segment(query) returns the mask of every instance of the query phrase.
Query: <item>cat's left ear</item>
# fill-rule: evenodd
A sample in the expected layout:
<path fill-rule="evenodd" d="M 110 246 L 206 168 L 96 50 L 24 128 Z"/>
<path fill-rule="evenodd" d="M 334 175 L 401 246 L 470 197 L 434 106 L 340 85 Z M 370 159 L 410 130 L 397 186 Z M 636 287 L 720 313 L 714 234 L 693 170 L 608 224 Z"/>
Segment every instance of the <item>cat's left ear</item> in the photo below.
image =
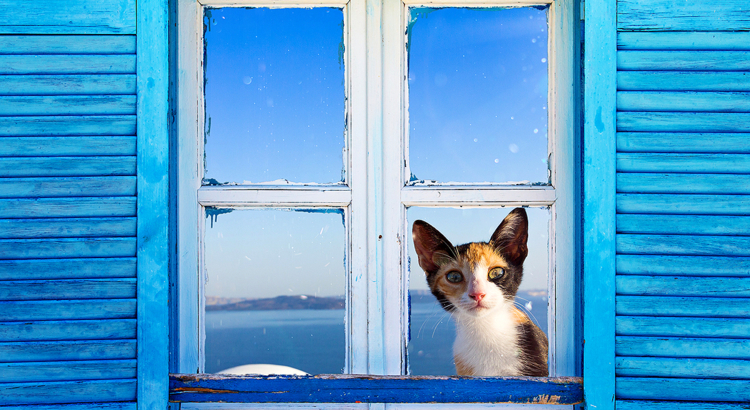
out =
<path fill-rule="evenodd" d="M 528 238 L 528 220 L 526 212 L 523 208 L 516 208 L 508 214 L 492 235 L 491 240 L 491 244 L 511 263 L 515 265 L 521 265 L 527 256 L 528 252 L 527 242 Z"/>

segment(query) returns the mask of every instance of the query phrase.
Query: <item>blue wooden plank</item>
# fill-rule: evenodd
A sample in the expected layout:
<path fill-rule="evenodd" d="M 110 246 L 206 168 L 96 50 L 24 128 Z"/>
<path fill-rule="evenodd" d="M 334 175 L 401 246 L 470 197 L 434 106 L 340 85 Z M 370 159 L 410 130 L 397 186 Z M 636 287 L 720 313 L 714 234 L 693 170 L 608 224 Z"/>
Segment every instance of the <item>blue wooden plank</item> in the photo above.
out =
<path fill-rule="evenodd" d="M 618 0 L 617 18 L 618 30 L 626 31 L 645 31 L 649 30 L 664 31 L 740 31 L 750 29 L 750 7 L 746 3 L 729 0 L 695 0 L 687 2 L 677 2 L 669 0 Z"/>
<path fill-rule="evenodd" d="M 45 405 L 17 405 L 0 407 L 3 410 L 136 410 L 136 402 L 111 402 L 109 403 L 61 404 Z"/>
<path fill-rule="evenodd" d="M 129 54 L 122 55 L 114 54 L 106 54 L 104 55 L 0 55 L 0 74 L 54 74 L 58 75 L 63 74 L 130 74 L 135 73 L 136 60 L 135 55 Z"/>
<path fill-rule="evenodd" d="M 617 53 L 617 69 L 623 71 L 750 71 L 750 52 L 744 51 L 638 51 L 624 50 Z"/>
<path fill-rule="evenodd" d="M 711 402 L 696 402 L 672 401 L 656 401 L 634 400 L 617 400 L 616 405 L 618 410 L 747 410 L 747 405 L 743 403 Z"/>
<path fill-rule="evenodd" d="M 618 132 L 617 137 L 617 152 L 627 152 L 700 153 L 745 153 L 750 153 L 750 134 L 744 133 L 659 133 L 637 132 Z"/>
<path fill-rule="evenodd" d="M 115 176 L 111 177 L 51 177 L 29 178 L 0 178 L 0 198 L 15 198 L 66 197 L 125 196 L 133 196 L 136 192 L 136 178 L 131 176 Z"/>
<path fill-rule="evenodd" d="M 738 318 L 704 318 L 670 317 L 624 316 L 617 316 L 616 321 L 616 329 L 617 335 L 630 336 L 659 336 L 737 338 L 750 339 L 750 319 Z"/>
<path fill-rule="evenodd" d="M 644 356 L 717 358 L 740 359 L 750 359 L 750 340 L 746 339 L 691 338 L 642 337 L 624 336 L 617 336 L 616 341 L 616 353 L 620 356 Z"/>
<path fill-rule="evenodd" d="M 750 277 L 750 258 L 732 257 L 678 256 L 652 255 L 617 255 L 616 262 L 617 274 L 646 275 L 670 275 L 675 276 L 679 275 L 696 276 L 727 276 Z M 701 269 L 695 269 L 698 265 Z"/>
<path fill-rule="evenodd" d="M 80 95 L 107 94 L 111 95 L 136 94 L 136 79 L 134 74 L 126 74 L 120 75 L 110 74 L 102 75 L 25 75 L 21 76 L 13 75 L 0 75 L 0 95 Z"/>
<path fill-rule="evenodd" d="M 618 91 L 617 96 L 617 111 L 653 111 L 676 112 L 750 112 L 750 93 L 744 92 L 700 92 L 684 91 L 676 92 L 654 91 Z"/>
<path fill-rule="evenodd" d="M 136 137 L 130 136 L 119 136 L 93 137 L 83 136 L 81 137 L 3 137 L 0 141 L 0 157 L 37 157 L 46 156 L 50 157 L 65 156 L 136 156 Z"/>
<path fill-rule="evenodd" d="M 0 323 L 0 341 L 7 342 L 38 341 L 71 340 L 131 339 L 136 339 L 136 319 L 112 319 L 110 320 L 81 320 L 13 322 Z"/>
<path fill-rule="evenodd" d="M 135 0 L 81 0 L 74 2 L 38 1 L 23 4 L 23 13 L 18 12 L 19 3 L 15 0 L 0 0 L 0 34 L 39 34 L 54 33 L 77 34 L 135 34 L 136 29 Z"/>
<path fill-rule="evenodd" d="M 91 156 L 89 157 L 32 157 L 10 158 L 0 158 L 0 177 L 32 177 L 55 176 L 119 176 L 136 175 L 136 156 L 109 156 L 101 157 Z"/>
<path fill-rule="evenodd" d="M 671 296 L 700 296 L 714 298 L 727 298 L 732 297 L 741 298 L 750 297 L 750 278 L 744 277 L 702 277 L 680 276 L 664 276 L 618 275 L 616 282 L 618 295 L 649 295 L 654 296 L 658 295 Z M 701 266 L 696 266 L 691 270 L 700 270 Z M 747 308 L 750 309 L 750 303 Z"/>
<path fill-rule="evenodd" d="M 119 380 L 99 380 L 56 382 L 4 383 L 0 383 L 0 395 L 6 405 L 28 404 L 73 403 L 111 401 L 128 401 L 135 400 L 136 384 L 136 379 L 123 379 Z"/>
<path fill-rule="evenodd" d="M 96 116 L 34 116 L 12 117 L 0 117 L 0 136 L 64 136 L 68 135 L 73 136 L 87 135 L 96 136 L 110 135 L 115 136 L 122 136 L 135 135 L 136 127 L 136 117 L 132 115 L 98 115 Z"/>
<path fill-rule="evenodd" d="M 551 378 L 534 378 L 530 377 L 502 378 L 421 377 L 389 376 L 322 375 L 318 376 L 224 377 L 213 375 L 171 375 L 169 384 L 170 401 L 185 402 L 248 402 L 283 403 L 298 402 L 321 403 L 350 403 L 354 402 L 371 403 L 465 403 L 478 402 L 556 404 L 572 404 L 582 402 L 582 379 L 569 377 Z"/>
<path fill-rule="evenodd" d="M 0 199 L 0 218 L 76 217 L 85 217 L 136 216 L 135 197 L 102 197 L 100 198 L 44 198 L 22 199 Z"/>
<path fill-rule="evenodd" d="M 88 35 L 84 36 L 78 35 L 5 35 L 0 38 L 0 54 L 136 54 L 136 39 L 134 35 Z"/>
<path fill-rule="evenodd" d="M 46 362 L 4 363 L 0 363 L 0 383 L 10 383 L 48 381 L 100 380 L 117 379 L 134 379 L 136 375 L 136 360 L 103 360 L 81 361 Z"/>
<path fill-rule="evenodd" d="M 664 377 L 712 379 L 750 379 L 750 361 L 746 360 L 690 358 L 656 358 L 634 357 L 616 357 L 616 376 L 647 377 Z"/>
<path fill-rule="evenodd" d="M 136 243 L 135 238 L 54 238 L 50 239 L 6 239 L 0 240 L 0 259 L 41 259 L 48 258 L 52 259 L 69 257 L 74 258 L 99 257 L 127 257 L 136 255 Z"/>
<path fill-rule="evenodd" d="M 0 239 L 27 238 L 72 237 L 119 237 L 136 236 L 136 218 L 75 218 L 40 219 L 0 219 Z"/>
<path fill-rule="evenodd" d="M 739 317 L 750 318 L 750 299 L 733 297 L 728 298 L 716 297 L 709 291 L 707 297 L 644 296 L 617 296 L 616 301 L 616 314 L 626 316 L 661 316 L 684 317 Z"/>
<path fill-rule="evenodd" d="M 619 399 L 666 400 L 717 401 L 742 402 L 750 401 L 750 391 L 747 387 L 748 381 L 742 380 L 702 379 L 658 378 L 617 377 L 616 394 Z"/>
<path fill-rule="evenodd" d="M 618 214 L 617 219 L 617 233 L 624 233 L 683 234 L 708 235 L 746 235 L 750 230 L 750 217 L 744 216 L 723 216 L 713 215 L 709 216 L 697 215 L 660 215 L 638 214 Z"/>
<path fill-rule="evenodd" d="M 132 278 L 116 278 L 114 279 L 81 279 L 47 280 L 5 281 L 0 282 L 0 300 L 6 301 L 15 300 L 41 300 L 50 299 L 54 300 L 67 299 L 111 299 L 132 298 L 136 297 L 136 280 Z"/>
<path fill-rule="evenodd" d="M 656 193 L 679 194 L 750 194 L 750 175 L 746 174 L 688 174 L 666 173 L 617 173 L 617 193 Z"/>
<path fill-rule="evenodd" d="M 684 112 L 617 112 L 617 131 L 662 132 L 750 132 L 750 113 L 706 113 Z"/>
<path fill-rule="evenodd" d="M 38 280 L 92 278 L 136 278 L 136 258 L 129 258 L 86 258 L 23 260 L 0 261 L 0 280 Z"/>
<path fill-rule="evenodd" d="M 750 51 L 750 33 L 746 32 L 619 32 L 617 36 L 618 49 L 623 50 L 744 50 Z"/>
<path fill-rule="evenodd" d="M 91 300 L 60 300 L 26 301 L 0 302 L 0 321 L 78 320 L 89 319 L 104 319 L 135 318 L 136 312 L 136 299 L 89 299 Z M 1 361 L 8 361 L 4 357 Z M 66 296 L 60 296 L 61 299 Z"/>
<path fill-rule="evenodd" d="M 663 172 L 686 173 L 732 173 L 737 174 L 750 173 L 750 154 L 719 154 L 675 153 L 617 153 L 617 172 Z"/>
<path fill-rule="evenodd" d="M 0 96 L 0 115 L 6 116 L 63 115 L 93 115 L 104 114 L 108 115 L 129 114 L 135 114 L 135 107 L 136 103 L 134 95 L 85 95 L 79 96 L 65 95 L 63 96 Z"/>
<path fill-rule="evenodd" d="M 750 236 L 737 237 L 715 236 L 669 235 L 618 234 L 616 240 L 618 254 L 646 254 L 657 255 L 661 254 L 674 255 L 739 256 L 750 256 Z"/>
<path fill-rule="evenodd" d="M 81 360 L 103 360 L 126 359 L 136 359 L 136 340 L 90 340 L 88 341 L 28 342 L 0 343 L 0 361 L 5 362 L 35 362 Z"/>
<path fill-rule="evenodd" d="M 617 90 L 640 91 L 721 91 L 734 92 L 750 91 L 750 72 L 722 72 L 710 71 L 704 72 L 676 71 L 619 71 L 617 75 Z"/>
<path fill-rule="evenodd" d="M 709 195 L 671 194 L 617 194 L 617 213 L 648 213 L 671 214 L 684 214 L 688 215 L 697 214 L 720 215 L 750 215 L 750 196 L 744 195 Z"/>

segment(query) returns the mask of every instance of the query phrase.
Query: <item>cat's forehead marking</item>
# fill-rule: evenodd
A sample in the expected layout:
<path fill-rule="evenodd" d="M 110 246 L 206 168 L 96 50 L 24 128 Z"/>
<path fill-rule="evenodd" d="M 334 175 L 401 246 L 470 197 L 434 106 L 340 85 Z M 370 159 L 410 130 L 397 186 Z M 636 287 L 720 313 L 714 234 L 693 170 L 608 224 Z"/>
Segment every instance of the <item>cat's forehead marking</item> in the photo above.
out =
<path fill-rule="evenodd" d="M 497 253 L 493 247 L 485 243 L 470 243 L 465 255 L 469 263 L 473 266 L 475 266 L 480 263 L 484 263 L 488 266 L 501 265 L 506 265 L 507 263 L 502 256 Z"/>

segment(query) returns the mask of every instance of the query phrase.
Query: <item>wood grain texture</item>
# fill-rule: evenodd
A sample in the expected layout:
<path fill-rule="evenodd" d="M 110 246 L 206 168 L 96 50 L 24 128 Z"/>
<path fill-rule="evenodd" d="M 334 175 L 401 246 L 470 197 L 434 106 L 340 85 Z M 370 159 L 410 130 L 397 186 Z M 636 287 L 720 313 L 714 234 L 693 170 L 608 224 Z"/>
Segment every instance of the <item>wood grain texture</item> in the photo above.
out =
<path fill-rule="evenodd" d="M 372 403 L 461 403 L 482 402 L 505 403 L 572 404 L 583 401 L 581 378 L 533 378 L 529 377 L 507 378 L 410 377 L 400 376 L 382 376 L 328 375 L 293 377 L 276 376 L 272 377 L 222 377 L 214 375 L 170 375 L 170 401 L 185 402 L 227 402 L 306 403 L 349 403 L 353 402 Z"/>
<path fill-rule="evenodd" d="M 111 177 L 51 177 L 29 178 L 0 178 L 0 198 L 31 198 L 72 197 L 119 196 L 134 196 L 136 192 L 136 178 L 131 176 L 115 176 Z"/>
<path fill-rule="evenodd" d="M 616 407 L 621 410 L 746 410 L 747 405 L 743 403 L 711 402 L 705 402 L 663 401 L 627 400 L 616 400 Z"/>
<path fill-rule="evenodd" d="M 136 245 L 135 238 L 54 238 L 50 239 L 6 239 L 0 240 L 0 259 L 41 259 L 48 258 L 52 259 L 69 257 L 74 258 L 97 257 L 128 257 L 136 255 Z"/>
<path fill-rule="evenodd" d="M 56 259 L 18 260 L 0 261 L 0 280 L 39 280 L 62 279 L 99 278 L 136 278 L 136 261 L 134 257 L 129 258 L 76 258 Z"/>
<path fill-rule="evenodd" d="M 123 136 L 93 137 L 83 136 L 81 137 L 3 137 L 0 141 L 0 157 L 43 157 L 78 156 L 136 156 L 136 138 L 132 136 Z"/>
<path fill-rule="evenodd" d="M 747 235 L 750 231 L 750 217 L 744 216 L 722 216 L 714 215 L 710 216 L 696 215 L 659 215 L 637 214 L 618 214 L 617 219 L 617 233 L 624 233 L 680 234 L 707 235 Z"/>
<path fill-rule="evenodd" d="M 0 343 L 0 357 L 3 362 L 45 362 L 56 361 L 91 360 L 136 359 L 136 340 L 91 340 L 89 341 L 28 342 L 8 343 Z"/>
<path fill-rule="evenodd" d="M 24 281 L 6 281 L 0 282 L 0 300 L 4 301 L 37 300 L 86 299 L 113 299 L 136 298 L 136 280 L 131 278 L 117 278 L 115 279 L 80 279 Z"/>
<path fill-rule="evenodd" d="M 101 136 L 105 135 L 122 136 L 135 135 L 136 127 L 136 117 L 132 115 L 99 115 L 95 116 L 33 116 L 11 117 L 0 117 L 0 136 L 77 136 L 82 135 Z"/>
<path fill-rule="evenodd" d="M 616 376 L 647 377 L 691 378 L 708 379 L 750 379 L 750 361 L 746 360 L 692 358 L 655 358 L 633 357 L 616 357 Z"/>
<path fill-rule="evenodd" d="M 746 339 L 695 338 L 642 337 L 624 336 L 617 336 L 616 341 L 616 353 L 620 356 L 681 357 L 743 359 L 750 359 L 750 340 Z"/>
<path fill-rule="evenodd" d="M 0 75 L 0 95 L 95 95 L 99 94 L 118 95 L 136 94 L 135 74 L 105 74 L 102 75 Z"/>
<path fill-rule="evenodd" d="M 0 38 L 0 54 L 136 54 L 136 37 L 132 35 L 88 35 L 84 36 L 78 35 L 5 35 Z"/>
<path fill-rule="evenodd" d="M 750 91 L 750 72 L 732 72 L 710 71 L 701 72 L 693 71 L 619 71 L 617 75 L 617 89 L 624 91 L 714 91 L 737 92 Z"/>
<path fill-rule="evenodd" d="M 662 132 L 750 132 L 750 113 L 707 113 L 685 112 L 617 112 L 617 131 Z"/>
<path fill-rule="evenodd" d="M 654 193 L 677 194 L 750 194 L 750 175 L 746 174 L 688 174 L 666 173 L 617 173 L 617 193 Z"/>
<path fill-rule="evenodd" d="M 136 236 L 136 218 L 49 218 L 51 219 L 0 219 L 0 239 L 68 237 L 119 237 Z"/>
<path fill-rule="evenodd" d="M 617 335 L 630 336 L 658 336 L 681 337 L 709 337 L 750 339 L 750 319 L 738 318 L 709 318 L 669 317 L 625 316 L 617 316 L 616 321 L 616 327 Z"/>
<path fill-rule="evenodd" d="M 617 69 L 621 71 L 750 71 L 750 52 L 746 51 L 644 51 L 624 50 L 617 53 Z"/>
<path fill-rule="evenodd" d="M 2 410 L 136 410 L 136 402 L 110 402 L 108 403 L 63 404 L 43 405 L 28 405 L 6 406 Z"/>
<path fill-rule="evenodd" d="M 682 154 L 664 153 L 617 153 L 617 172 L 630 172 L 701 173 L 722 173 L 737 174 L 750 173 L 750 155 L 744 154 L 696 154 L 686 153 Z"/>
<path fill-rule="evenodd" d="M 13 0 L 1 0 L 0 5 L 0 34 L 42 34 L 53 33 L 76 34 L 135 34 L 136 29 L 135 0 L 84 0 L 73 2 L 37 1 L 24 4 L 24 13 L 17 13 L 18 2 Z"/>
<path fill-rule="evenodd" d="M 92 157 L 69 156 L 67 157 L 38 157 L 0 158 L 0 177 L 43 177 L 50 176 L 54 177 L 65 176 L 134 176 L 136 172 L 136 156 L 120 156 Z"/>
<path fill-rule="evenodd" d="M 0 321 L 12 321 L 67 320 L 135 318 L 136 310 L 136 303 L 134 299 L 113 299 L 63 300 L 25 301 L 0 302 Z M 60 299 L 67 298 L 63 294 Z M 45 299 L 43 296 L 38 299 Z"/>
<path fill-rule="evenodd" d="M 131 339 L 136 339 L 136 319 L 113 319 L 111 320 L 81 320 L 12 322 L 0 323 L 0 341 L 5 342 L 40 341 L 60 341 L 69 340 L 74 341 L 78 340 Z"/>
<path fill-rule="evenodd" d="M 52 382 L 4 383 L 0 383 L 0 395 L 6 405 L 31 404 L 41 403 L 45 404 L 58 403 L 72 403 L 114 401 L 130 401 L 135 400 L 136 384 L 136 379 L 122 379 L 120 380 L 99 380 Z"/>
<path fill-rule="evenodd" d="M 617 35 L 617 41 L 618 49 L 623 50 L 729 50 L 737 51 L 741 50 L 750 51 L 750 33 L 746 32 L 639 32 L 620 31 Z"/>
<path fill-rule="evenodd" d="M 696 215 L 750 215 L 750 195 L 701 195 L 679 194 L 617 194 L 617 213 L 675 214 Z"/>
<path fill-rule="evenodd" d="M 741 402 L 750 401 L 750 391 L 747 387 L 748 381 L 742 380 L 671 378 L 658 378 L 618 377 L 616 384 L 616 394 L 619 399 L 664 400 L 682 400 L 689 399 L 695 401 L 718 401 Z"/>
<path fill-rule="evenodd" d="M 63 381 L 120 379 L 134 379 L 136 375 L 136 360 L 93 360 L 91 361 L 38 362 L 14 363 L 0 363 L 0 384 L 5 383 Z"/>
<path fill-rule="evenodd" d="M 727 318 L 736 317 L 750 318 L 750 299 L 733 297 L 729 298 L 715 297 L 708 295 L 710 297 L 685 297 L 663 296 L 617 296 L 616 301 L 616 314 L 627 316 L 659 316 L 682 317 L 723 317 Z"/>
<path fill-rule="evenodd" d="M 737 237 L 717 236 L 666 235 L 618 234 L 616 240 L 618 254 L 683 255 L 728 256 L 750 256 L 750 236 Z"/>
<path fill-rule="evenodd" d="M 135 114 L 135 95 L 84 95 L 80 96 L 68 95 L 61 96 L 0 96 L 0 115 L 7 116 L 72 115 L 104 115 Z"/>
<path fill-rule="evenodd" d="M 685 153 L 713 153 L 722 154 L 737 153 L 750 153 L 750 134 L 746 133 L 675 133 L 629 132 L 618 132 L 617 137 L 617 152 Z"/>
<path fill-rule="evenodd" d="M 102 197 L 100 198 L 44 198 L 22 199 L 0 199 L 0 218 L 77 217 L 128 217 L 136 214 L 134 197 Z"/>
<path fill-rule="evenodd" d="M 617 275 L 668 275 L 675 276 L 679 275 L 698 276 L 721 276 L 750 277 L 750 258 L 733 257 L 678 256 L 654 255 L 616 255 Z"/>
<path fill-rule="evenodd" d="M 729 0 L 699 0 L 684 2 L 676 2 L 668 0 L 618 0 L 618 30 L 623 31 L 742 31 L 750 29 L 750 8 L 746 3 Z"/>
<path fill-rule="evenodd" d="M 135 55 L 126 55 L 107 54 L 103 55 L 0 55 L 0 74 L 53 74 L 57 75 L 64 74 L 130 74 L 135 73 L 135 66 L 136 62 Z"/>
<path fill-rule="evenodd" d="M 750 93 L 744 92 L 703 92 L 687 91 L 677 92 L 655 91 L 618 91 L 617 96 L 617 107 L 618 111 L 704 112 L 750 112 Z"/>
<path fill-rule="evenodd" d="M 703 277 L 681 276 L 651 276 L 629 275 L 622 276 L 618 275 L 616 282 L 618 295 L 678 296 L 694 296 L 714 298 L 729 298 L 733 297 L 740 298 L 750 297 L 750 278 L 744 277 Z M 700 270 L 702 266 L 695 266 L 692 270 Z M 750 303 L 747 308 L 750 309 Z"/>

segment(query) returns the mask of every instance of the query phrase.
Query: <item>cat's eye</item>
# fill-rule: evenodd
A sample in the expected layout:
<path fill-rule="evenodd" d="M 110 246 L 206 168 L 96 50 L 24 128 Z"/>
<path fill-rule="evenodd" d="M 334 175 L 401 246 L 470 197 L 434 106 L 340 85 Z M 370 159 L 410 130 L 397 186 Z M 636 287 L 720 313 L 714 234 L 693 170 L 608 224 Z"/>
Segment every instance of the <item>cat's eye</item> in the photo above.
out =
<path fill-rule="evenodd" d="M 455 271 L 454 271 L 447 273 L 446 278 L 447 280 L 452 283 L 458 283 L 462 281 L 463 279 L 463 275 L 459 272 Z"/>
<path fill-rule="evenodd" d="M 501 277 L 505 274 L 505 270 L 502 268 L 494 268 L 489 272 L 488 276 L 490 280 L 492 280 L 497 279 Z"/>

